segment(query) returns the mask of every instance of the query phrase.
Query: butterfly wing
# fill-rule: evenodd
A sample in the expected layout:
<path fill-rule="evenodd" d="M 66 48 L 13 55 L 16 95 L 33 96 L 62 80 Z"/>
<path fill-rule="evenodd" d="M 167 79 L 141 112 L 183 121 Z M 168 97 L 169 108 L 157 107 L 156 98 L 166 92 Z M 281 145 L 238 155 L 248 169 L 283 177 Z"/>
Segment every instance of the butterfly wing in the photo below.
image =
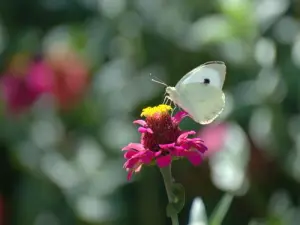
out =
<path fill-rule="evenodd" d="M 177 84 L 175 87 L 178 90 L 183 86 L 190 83 L 204 83 L 206 79 L 207 80 L 209 81 L 209 85 L 211 85 L 217 88 L 222 89 L 224 83 L 226 72 L 226 67 L 224 62 L 218 61 L 212 61 L 201 65 L 197 67 L 189 72 L 184 76 L 182 78 Z"/>
<path fill-rule="evenodd" d="M 219 116 L 223 110 L 225 105 L 225 96 L 221 89 L 216 88 L 216 87 L 198 83 L 190 83 L 185 85 L 180 89 L 179 96 L 180 96 L 179 101 L 180 104 L 183 109 L 188 112 L 195 121 L 201 124 L 208 124 L 215 120 Z"/>

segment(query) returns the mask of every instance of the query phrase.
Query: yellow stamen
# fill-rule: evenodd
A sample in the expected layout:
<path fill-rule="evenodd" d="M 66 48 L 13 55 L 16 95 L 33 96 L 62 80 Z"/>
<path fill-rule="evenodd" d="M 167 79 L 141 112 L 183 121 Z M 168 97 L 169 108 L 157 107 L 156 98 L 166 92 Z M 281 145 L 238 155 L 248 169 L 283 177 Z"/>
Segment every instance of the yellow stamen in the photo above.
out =
<path fill-rule="evenodd" d="M 172 111 L 172 107 L 168 105 L 163 104 L 153 107 L 148 107 L 143 109 L 141 115 L 142 116 L 147 117 L 152 116 L 157 113 L 168 113 L 171 109 Z"/>

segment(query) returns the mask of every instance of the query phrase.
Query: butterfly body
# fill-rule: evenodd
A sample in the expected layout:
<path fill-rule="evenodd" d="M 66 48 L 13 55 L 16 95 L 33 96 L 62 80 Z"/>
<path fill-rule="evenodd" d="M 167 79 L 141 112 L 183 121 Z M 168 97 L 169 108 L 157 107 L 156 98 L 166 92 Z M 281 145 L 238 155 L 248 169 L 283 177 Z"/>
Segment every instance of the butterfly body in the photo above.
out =
<path fill-rule="evenodd" d="M 215 120 L 221 113 L 225 105 L 225 96 L 222 90 L 225 78 L 226 71 L 226 67 L 224 63 L 219 61 L 214 61 L 212 62 L 208 62 L 194 69 L 181 78 L 181 80 L 177 83 L 175 87 L 166 87 L 166 93 L 168 94 L 168 98 L 170 99 L 177 105 L 184 110 L 197 122 L 201 124 L 208 124 Z"/>

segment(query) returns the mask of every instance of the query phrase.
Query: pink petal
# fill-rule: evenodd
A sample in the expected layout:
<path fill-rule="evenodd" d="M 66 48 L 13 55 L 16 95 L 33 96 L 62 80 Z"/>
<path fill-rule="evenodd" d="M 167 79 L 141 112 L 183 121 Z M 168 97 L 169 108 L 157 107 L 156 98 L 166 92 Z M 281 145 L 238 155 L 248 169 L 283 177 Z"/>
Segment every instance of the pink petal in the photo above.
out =
<path fill-rule="evenodd" d="M 126 151 L 131 150 L 141 151 L 145 150 L 144 146 L 142 144 L 138 143 L 130 143 L 122 149 L 122 151 Z"/>
<path fill-rule="evenodd" d="M 154 155 L 155 157 L 159 157 L 162 153 L 162 151 L 157 151 L 159 152 L 155 152 Z"/>
<path fill-rule="evenodd" d="M 131 158 L 129 159 L 125 162 L 123 167 L 126 168 L 130 169 L 135 167 L 135 166 L 139 161 L 139 159 L 137 158 Z"/>
<path fill-rule="evenodd" d="M 142 168 L 142 164 L 138 164 L 134 167 L 136 168 L 127 169 L 128 173 L 127 178 L 128 182 L 130 180 L 133 174 L 133 172 L 139 172 Z"/>
<path fill-rule="evenodd" d="M 174 122 L 176 123 L 180 123 L 183 118 L 189 115 L 187 112 L 183 111 L 179 111 L 178 114 L 177 112 L 173 118 Z"/>
<path fill-rule="evenodd" d="M 137 120 L 133 121 L 134 124 L 138 124 L 144 127 L 147 127 L 147 125 L 146 121 L 142 120 Z"/>
<path fill-rule="evenodd" d="M 172 160 L 172 158 L 170 154 L 169 154 L 165 156 L 162 156 L 156 159 L 157 164 L 160 168 L 165 167 L 169 165 L 170 165 L 170 164 Z"/>
<path fill-rule="evenodd" d="M 169 144 L 161 144 L 158 146 L 162 149 L 169 149 L 175 147 L 175 143 L 171 143 Z"/>
<path fill-rule="evenodd" d="M 153 132 L 151 128 L 139 127 L 138 130 L 140 133 L 148 133 L 153 134 Z"/>
<path fill-rule="evenodd" d="M 128 159 L 132 158 L 136 153 L 137 155 L 137 152 L 133 150 L 130 150 L 124 154 L 124 158 Z"/>
<path fill-rule="evenodd" d="M 154 158 L 155 157 L 153 152 L 151 151 L 145 150 L 147 151 L 142 152 L 144 153 L 140 155 L 140 160 L 143 162 L 141 163 L 147 164 L 151 163 Z"/>
<path fill-rule="evenodd" d="M 194 147 L 199 151 L 202 153 L 206 152 L 208 149 L 204 144 L 196 144 Z"/>
<path fill-rule="evenodd" d="M 133 173 L 133 171 L 131 169 L 128 173 L 127 178 L 128 181 L 131 180 Z"/>
<path fill-rule="evenodd" d="M 201 137 L 204 141 L 209 150 L 208 151 L 205 155 L 207 157 L 222 149 L 222 147 L 224 144 L 226 136 L 228 132 L 228 124 L 224 123 L 220 123 L 222 124 L 213 125 L 209 125 L 205 127 L 199 132 L 197 136 Z"/>
<path fill-rule="evenodd" d="M 180 143 L 184 141 L 189 135 L 193 135 L 197 133 L 194 131 L 188 131 L 183 133 L 177 138 L 177 142 Z"/>
<path fill-rule="evenodd" d="M 202 157 L 201 157 L 200 153 L 199 153 L 195 151 L 189 151 L 191 152 L 187 152 L 186 156 L 189 161 L 195 166 L 199 165 L 202 161 Z"/>
<path fill-rule="evenodd" d="M 185 155 L 186 150 L 182 147 L 181 146 L 179 147 L 175 147 L 172 152 L 172 155 L 175 156 L 180 157 Z"/>
<path fill-rule="evenodd" d="M 200 138 L 187 138 L 188 141 L 193 141 L 195 143 L 204 143 L 204 141 Z"/>

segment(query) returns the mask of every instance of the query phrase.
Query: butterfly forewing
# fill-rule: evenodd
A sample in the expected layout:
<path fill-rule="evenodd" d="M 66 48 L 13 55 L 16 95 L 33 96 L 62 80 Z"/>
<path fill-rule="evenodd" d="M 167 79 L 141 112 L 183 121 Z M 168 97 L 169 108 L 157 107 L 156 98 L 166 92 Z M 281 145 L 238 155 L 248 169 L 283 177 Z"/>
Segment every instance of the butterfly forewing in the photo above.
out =
<path fill-rule="evenodd" d="M 209 85 L 215 86 L 221 89 L 222 89 L 224 83 L 226 72 L 226 67 L 224 63 L 219 61 L 211 61 L 213 62 L 208 62 L 197 67 L 191 71 L 189 72 L 184 76 L 182 78 L 176 85 L 176 89 L 180 89 L 180 87 L 190 83 L 203 83 L 205 78 L 209 79 L 211 81 Z"/>

